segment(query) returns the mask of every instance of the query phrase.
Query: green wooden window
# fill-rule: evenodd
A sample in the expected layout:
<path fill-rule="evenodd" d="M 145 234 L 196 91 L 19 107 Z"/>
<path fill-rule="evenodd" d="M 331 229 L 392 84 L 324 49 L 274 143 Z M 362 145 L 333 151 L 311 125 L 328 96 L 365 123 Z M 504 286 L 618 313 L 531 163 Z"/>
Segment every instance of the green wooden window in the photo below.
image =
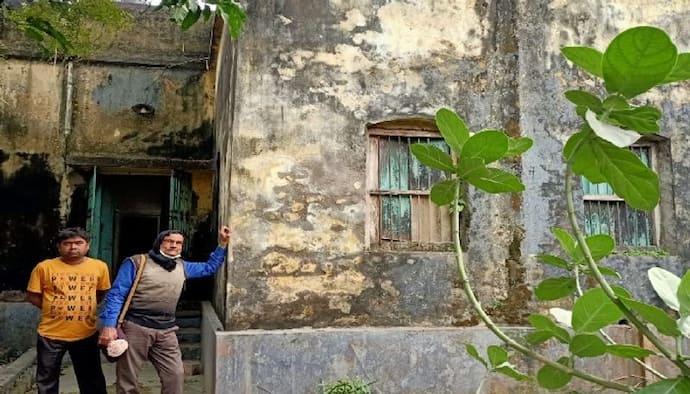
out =
<path fill-rule="evenodd" d="M 655 246 L 654 225 L 654 216 L 652 211 L 646 212 L 631 208 L 620 198 L 616 196 L 610 186 L 606 183 L 594 184 L 582 177 L 582 185 L 584 196 L 584 230 L 587 235 L 602 234 L 608 234 L 614 238 L 617 245 L 633 247 Z M 644 163 L 648 166 L 652 165 L 651 160 L 651 146 L 634 146 L 629 148 L 639 156 Z"/>
<path fill-rule="evenodd" d="M 371 241 L 381 243 L 400 242 L 405 243 L 444 244 L 450 241 L 450 219 L 447 209 L 438 207 L 429 200 L 429 192 L 432 185 L 438 181 L 445 179 L 445 174 L 441 171 L 430 169 L 416 160 L 410 152 L 410 145 L 416 143 L 431 143 L 449 153 L 449 149 L 437 132 L 430 131 L 370 130 L 369 163 L 369 192 L 372 210 Z"/>

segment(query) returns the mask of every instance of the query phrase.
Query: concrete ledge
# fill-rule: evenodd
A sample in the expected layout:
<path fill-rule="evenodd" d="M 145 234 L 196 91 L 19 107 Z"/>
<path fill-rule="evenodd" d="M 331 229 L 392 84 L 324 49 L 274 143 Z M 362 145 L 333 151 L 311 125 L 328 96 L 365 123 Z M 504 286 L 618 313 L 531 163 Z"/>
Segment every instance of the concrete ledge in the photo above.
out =
<path fill-rule="evenodd" d="M 203 373 L 204 392 L 209 394 L 214 393 L 214 389 L 216 377 L 216 347 L 217 349 L 216 336 L 218 331 L 222 331 L 224 328 L 217 315 L 213 306 L 210 302 L 205 301 L 201 303 L 202 312 L 201 325 L 201 364 L 199 373 Z M 216 392 L 221 393 L 226 392 L 222 390 Z"/>
<path fill-rule="evenodd" d="M 32 347 L 36 346 L 36 328 L 40 319 L 40 310 L 28 302 L 0 302 L 0 343 L 19 352 L 23 352 Z"/>
<path fill-rule="evenodd" d="M 35 369 L 34 366 L 36 359 L 36 348 L 31 348 L 25 352 L 18 358 L 11 363 L 0 368 L 0 394 L 25 393 L 30 389 L 34 382 Z"/>
<path fill-rule="evenodd" d="M 207 389 L 206 393 L 257 393 L 312 394 L 322 393 L 320 384 L 347 377 L 358 377 L 372 385 L 372 393 L 421 394 L 463 393 L 502 394 L 534 393 L 542 391 L 531 383 L 519 383 L 500 374 L 489 374 L 481 364 L 469 356 L 465 349 L 465 343 L 472 343 L 483 356 L 488 346 L 500 342 L 485 326 L 456 328 L 452 327 L 431 328 L 423 327 L 359 328 L 337 329 L 252 330 L 216 333 L 215 391 Z M 642 384 L 640 377 L 645 375 L 641 367 L 631 361 L 603 356 L 578 360 L 577 367 L 601 377 L 633 386 Z M 627 326 L 612 326 L 607 332 L 619 343 L 639 344 L 640 337 Z M 521 372 L 534 376 L 541 367 L 540 363 L 513 354 L 510 360 Z M 549 343 L 538 347 L 539 352 L 554 360 L 567 353 L 557 340 Z M 575 378 L 569 388 L 581 392 L 592 392 L 599 389 Z M 503 327 L 504 332 L 514 338 L 520 338 L 532 330 L 524 327 Z"/>
<path fill-rule="evenodd" d="M 215 393 L 321 393 L 319 386 L 322 382 L 357 376 L 368 382 L 374 382 L 375 393 L 474 393 L 486 376 L 485 368 L 465 352 L 465 342 L 471 342 L 483 353 L 487 345 L 499 343 L 486 328 L 434 328 L 414 327 L 368 328 L 336 329 L 255 330 L 217 333 Z M 516 335 L 525 334 L 525 329 L 513 328 L 508 331 Z M 484 381 L 484 394 L 487 387 L 492 387 L 495 383 Z"/>

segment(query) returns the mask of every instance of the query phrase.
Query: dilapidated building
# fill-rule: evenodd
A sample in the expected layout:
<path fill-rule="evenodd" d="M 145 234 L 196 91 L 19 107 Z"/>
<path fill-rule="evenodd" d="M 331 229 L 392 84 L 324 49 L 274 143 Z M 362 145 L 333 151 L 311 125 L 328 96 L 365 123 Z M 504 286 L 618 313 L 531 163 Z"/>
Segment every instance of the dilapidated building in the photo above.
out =
<path fill-rule="evenodd" d="M 215 243 L 213 205 L 215 163 L 213 137 L 215 73 L 212 68 L 213 23 L 201 23 L 186 34 L 169 22 L 167 15 L 139 6 L 127 6 L 134 19 L 131 28 L 119 33 L 110 45 L 90 58 L 81 60 L 45 59 L 34 44 L 7 26 L 2 33 L 5 59 L 0 60 L 0 197 L 0 290 L 23 289 L 28 275 L 37 261 L 55 254 L 53 237 L 61 226 L 86 226 L 92 235 L 91 253 L 109 263 L 114 273 L 124 257 L 148 249 L 158 231 L 170 227 L 181 228 L 193 235 L 190 250 L 206 250 Z"/>
<path fill-rule="evenodd" d="M 465 340 L 482 346 L 496 341 L 479 324 L 460 288 L 449 243 L 448 213 L 429 204 L 428 187 L 439 175 L 416 166 L 408 151 L 411 142 L 440 140 L 432 117 L 439 107 L 450 107 L 462 115 L 472 130 L 501 127 L 511 136 L 530 136 L 536 145 L 520 158 L 500 165 L 520 176 L 527 190 L 520 194 L 489 195 L 470 189 L 461 229 L 471 277 L 482 306 L 501 324 L 524 325 L 527 316 L 538 309 L 531 288 L 550 272 L 537 263 L 535 255 L 557 250 L 549 228 L 566 225 L 561 147 L 579 124 L 574 110 L 561 94 L 568 89 L 597 87 L 562 57 L 558 49 L 571 44 L 603 48 L 618 32 L 641 23 L 665 28 L 683 52 L 690 48 L 690 5 L 685 2 L 645 3 L 623 0 L 613 2 L 420 0 L 416 1 L 249 1 L 249 20 L 237 42 L 205 25 L 189 35 L 177 35 L 161 20 L 137 24 L 128 44 L 114 47 L 112 57 L 58 67 L 17 57 L 4 60 L 2 80 L 2 165 L 3 233 L 0 269 L 28 273 L 30 263 L 51 252 L 45 236 L 62 224 L 86 224 L 98 230 L 97 251 L 116 262 L 130 251 L 122 245 L 143 248 L 136 230 L 188 223 L 198 236 L 192 253 L 205 253 L 217 221 L 233 226 L 229 265 L 216 276 L 212 300 L 204 309 L 204 372 L 208 392 L 316 392 L 319 381 L 345 375 L 362 375 L 384 393 L 474 393 L 485 372 L 464 353 Z M 603 227 L 624 229 L 613 234 L 622 247 L 666 251 L 667 257 L 631 257 L 620 254 L 608 259 L 638 296 L 651 300 L 643 272 L 656 264 L 681 274 L 690 255 L 690 241 L 683 236 L 690 226 L 688 164 L 688 82 L 682 82 L 647 95 L 665 112 L 660 135 L 635 147 L 662 178 L 662 202 L 650 215 L 629 214 L 623 203 L 584 183 L 578 191 L 580 217 L 595 232 Z M 156 40 L 164 28 L 175 40 Z M 506 386 L 487 386 L 499 393 Z"/>

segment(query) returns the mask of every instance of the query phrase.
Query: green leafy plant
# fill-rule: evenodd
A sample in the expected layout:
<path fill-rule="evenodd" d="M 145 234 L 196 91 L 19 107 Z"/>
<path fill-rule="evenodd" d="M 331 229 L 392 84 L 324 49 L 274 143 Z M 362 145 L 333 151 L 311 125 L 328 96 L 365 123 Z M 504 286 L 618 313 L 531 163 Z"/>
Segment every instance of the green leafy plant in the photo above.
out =
<path fill-rule="evenodd" d="M 628 256 L 641 256 L 662 257 L 670 255 L 668 251 L 658 248 L 634 248 L 630 249 L 622 250 L 621 254 Z"/>
<path fill-rule="evenodd" d="M 561 249 L 561 253 L 537 255 L 539 262 L 561 270 L 559 276 L 545 279 L 534 289 L 535 297 L 546 302 L 574 296 L 572 311 L 551 307 L 549 315 L 533 314 L 527 319 L 534 330 L 523 339 L 513 339 L 496 325 L 477 300 L 464 263 L 459 234 L 459 213 L 464 205 L 463 185 L 468 184 L 489 193 L 518 192 L 524 189 L 520 179 L 512 174 L 488 165 L 507 157 L 520 155 L 533 144 L 529 138 L 511 138 L 498 130 L 484 130 L 471 134 L 463 119 L 450 109 L 442 108 L 436 114 L 436 123 L 452 154 L 426 144 L 415 144 L 410 149 L 418 160 L 427 166 L 448 172 L 448 179 L 432 186 L 431 200 L 438 205 L 451 205 L 455 254 L 461 284 L 474 310 L 488 328 L 509 348 L 540 362 L 542 366 L 534 377 L 523 374 L 508 362 L 508 352 L 500 346 L 490 346 L 487 351 L 487 362 L 471 344 L 466 345 L 468 353 L 492 372 L 501 373 L 519 380 L 533 380 L 543 388 L 551 390 L 561 389 L 576 377 L 607 389 L 631 392 L 637 389 L 575 368 L 576 360 L 607 355 L 636 361 L 659 380 L 640 389 L 639 393 L 690 393 L 690 367 L 685 363 L 690 357 L 682 353 L 680 343 L 683 337 L 690 337 L 690 272 L 681 278 L 661 269 L 650 269 L 649 277 L 653 287 L 677 316 L 672 317 L 660 308 L 634 299 L 625 288 L 609 284 L 605 276 L 620 276 L 616 271 L 599 263 L 616 249 L 614 239 L 606 234 L 584 235 L 577 220 L 573 194 L 573 179 L 576 175 L 584 177 L 592 183 L 608 183 L 616 194 L 634 209 L 651 210 L 658 204 L 660 196 L 658 175 L 627 148 L 643 135 L 659 131 L 660 110 L 653 105 L 636 105 L 635 97 L 659 85 L 690 79 L 690 53 L 680 53 L 667 34 L 658 28 L 643 26 L 626 30 L 615 37 L 603 53 L 590 47 L 566 47 L 561 50 L 566 58 L 601 83 L 597 91 L 571 90 L 564 95 L 573 105 L 583 124 L 569 138 L 562 153 L 566 169 L 564 179 L 569 229 L 553 228 L 552 232 Z M 653 345 L 652 349 L 629 344 L 616 344 L 603 329 L 625 318 Z M 669 378 L 644 362 L 651 355 L 664 357 L 677 367 L 678 376 Z M 560 343 L 569 353 L 555 360 L 535 350 L 535 346 L 549 341 Z M 672 337 L 677 343 L 675 349 L 669 348 L 662 337 Z M 590 288 L 583 287 L 585 277 L 597 285 Z"/>
<path fill-rule="evenodd" d="M 33 2 L 22 4 L 20 8 L 5 9 L 8 21 L 13 23 L 31 39 L 48 55 L 72 56 L 83 57 L 91 54 L 98 50 L 104 43 L 111 41 L 115 34 L 131 25 L 132 17 L 111 0 L 82 0 L 73 2 L 46 0 L 38 0 Z"/>
<path fill-rule="evenodd" d="M 352 378 L 343 378 L 333 382 L 329 382 L 321 384 L 322 392 L 324 394 L 370 394 L 371 390 L 370 387 L 373 383 L 367 383 L 358 377 Z"/>
<path fill-rule="evenodd" d="M 7 8 L 0 3 L 0 16 L 5 15 L 8 21 L 13 24 L 28 37 L 32 40 L 47 54 L 55 56 L 75 57 L 84 57 L 92 54 L 104 44 L 109 42 L 116 32 L 126 29 L 132 22 L 132 16 L 120 7 L 118 3 L 112 0 L 38 0 L 23 2 L 19 8 Z M 216 14 L 220 15 L 228 26 L 228 32 L 232 38 L 237 39 L 247 18 L 246 12 L 241 4 L 234 0 L 163 0 L 155 10 L 166 9 L 171 13 L 171 20 L 184 30 L 188 30 L 202 18 L 207 21 Z"/>

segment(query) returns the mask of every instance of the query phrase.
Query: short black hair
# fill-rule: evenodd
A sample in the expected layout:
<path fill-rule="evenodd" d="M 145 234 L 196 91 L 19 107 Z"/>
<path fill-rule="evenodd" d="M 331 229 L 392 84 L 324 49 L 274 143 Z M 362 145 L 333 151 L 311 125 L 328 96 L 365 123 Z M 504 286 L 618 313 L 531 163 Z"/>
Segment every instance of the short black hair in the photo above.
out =
<path fill-rule="evenodd" d="M 65 240 L 70 238 L 79 237 L 83 239 L 88 243 L 90 242 L 90 236 L 88 232 L 81 228 L 77 227 L 73 227 L 69 228 L 66 228 L 59 231 L 55 241 L 58 245 Z"/>

